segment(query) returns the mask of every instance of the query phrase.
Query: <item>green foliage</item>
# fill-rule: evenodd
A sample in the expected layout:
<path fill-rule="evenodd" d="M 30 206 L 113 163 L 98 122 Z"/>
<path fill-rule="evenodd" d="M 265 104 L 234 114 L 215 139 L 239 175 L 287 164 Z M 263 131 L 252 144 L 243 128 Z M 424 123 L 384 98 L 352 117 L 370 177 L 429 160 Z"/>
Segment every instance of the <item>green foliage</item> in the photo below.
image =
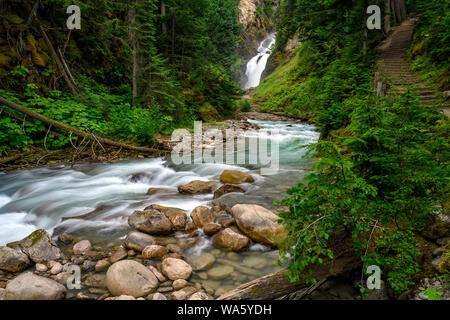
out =
<path fill-rule="evenodd" d="M 241 112 L 250 112 L 251 110 L 251 104 L 249 100 L 245 99 L 243 100 L 241 100 L 238 102 L 238 106 Z"/>

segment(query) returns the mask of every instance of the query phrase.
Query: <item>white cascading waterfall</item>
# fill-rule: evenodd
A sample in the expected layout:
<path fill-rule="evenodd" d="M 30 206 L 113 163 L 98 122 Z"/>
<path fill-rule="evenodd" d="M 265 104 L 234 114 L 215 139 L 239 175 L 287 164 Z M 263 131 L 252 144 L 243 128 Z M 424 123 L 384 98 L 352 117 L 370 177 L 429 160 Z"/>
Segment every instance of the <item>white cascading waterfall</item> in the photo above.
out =
<path fill-rule="evenodd" d="M 276 33 L 271 33 L 263 40 L 258 48 L 258 54 L 251 59 L 247 64 L 246 74 L 247 78 L 247 81 L 243 89 L 248 89 L 253 88 L 258 86 L 261 80 L 262 74 L 266 67 L 268 59 L 272 53 L 272 47 L 275 43 L 276 39 Z"/>

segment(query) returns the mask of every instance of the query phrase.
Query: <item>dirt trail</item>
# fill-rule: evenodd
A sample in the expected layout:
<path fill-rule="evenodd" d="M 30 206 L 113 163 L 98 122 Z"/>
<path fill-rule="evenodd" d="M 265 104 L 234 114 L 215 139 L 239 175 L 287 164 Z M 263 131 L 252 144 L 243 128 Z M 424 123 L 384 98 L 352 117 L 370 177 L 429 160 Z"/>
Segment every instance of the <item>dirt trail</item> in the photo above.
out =
<path fill-rule="evenodd" d="M 408 19 L 399 26 L 393 28 L 393 32 L 377 49 L 382 53 L 378 61 L 379 65 L 378 70 L 383 80 L 388 83 L 387 95 L 397 95 L 406 91 L 409 85 L 414 85 L 420 99 L 425 106 L 439 106 L 447 116 L 450 116 L 450 110 L 448 104 L 443 103 L 442 98 L 442 93 L 436 93 L 421 80 L 410 70 L 410 66 L 406 60 L 406 54 L 411 45 L 414 28 L 415 19 Z"/>

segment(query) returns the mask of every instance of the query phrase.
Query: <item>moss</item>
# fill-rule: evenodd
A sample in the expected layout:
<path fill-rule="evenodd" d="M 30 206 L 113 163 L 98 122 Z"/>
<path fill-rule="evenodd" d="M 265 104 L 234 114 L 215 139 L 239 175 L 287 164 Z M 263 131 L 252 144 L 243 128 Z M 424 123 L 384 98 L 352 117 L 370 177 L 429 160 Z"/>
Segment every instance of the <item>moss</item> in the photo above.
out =
<path fill-rule="evenodd" d="M 28 247 L 30 247 L 37 243 L 46 233 L 44 230 L 40 229 L 35 231 L 26 238 L 29 240 L 31 240 L 31 245 Z"/>
<path fill-rule="evenodd" d="M 199 110 L 200 115 L 203 121 L 210 122 L 218 121 L 221 118 L 219 114 L 215 108 L 210 104 L 209 103 L 205 103 Z"/>
<path fill-rule="evenodd" d="M 148 218 L 152 217 L 154 213 L 152 212 L 154 211 L 137 211 L 136 215 L 140 217 L 143 217 Z"/>

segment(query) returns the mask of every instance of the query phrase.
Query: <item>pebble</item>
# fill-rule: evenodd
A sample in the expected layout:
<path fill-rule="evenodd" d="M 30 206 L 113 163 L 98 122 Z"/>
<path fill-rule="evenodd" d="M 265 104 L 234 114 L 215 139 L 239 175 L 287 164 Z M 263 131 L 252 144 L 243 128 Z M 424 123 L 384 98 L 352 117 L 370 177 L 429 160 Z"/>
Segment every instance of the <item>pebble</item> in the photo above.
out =
<path fill-rule="evenodd" d="M 36 271 L 41 272 L 45 272 L 49 269 L 48 268 L 46 265 L 38 263 L 37 265 L 36 263 L 35 269 L 36 267 Z"/>
<path fill-rule="evenodd" d="M 167 300 L 166 296 L 158 292 L 154 294 L 153 295 L 152 300 Z"/>
<path fill-rule="evenodd" d="M 179 290 L 187 286 L 188 284 L 188 282 L 186 280 L 182 279 L 178 279 L 174 281 L 172 285 L 174 290 Z"/>
<path fill-rule="evenodd" d="M 58 262 L 54 264 L 51 268 L 50 272 L 52 275 L 56 275 L 62 272 L 63 270 L 63 266 L 59 263 Z"/>

